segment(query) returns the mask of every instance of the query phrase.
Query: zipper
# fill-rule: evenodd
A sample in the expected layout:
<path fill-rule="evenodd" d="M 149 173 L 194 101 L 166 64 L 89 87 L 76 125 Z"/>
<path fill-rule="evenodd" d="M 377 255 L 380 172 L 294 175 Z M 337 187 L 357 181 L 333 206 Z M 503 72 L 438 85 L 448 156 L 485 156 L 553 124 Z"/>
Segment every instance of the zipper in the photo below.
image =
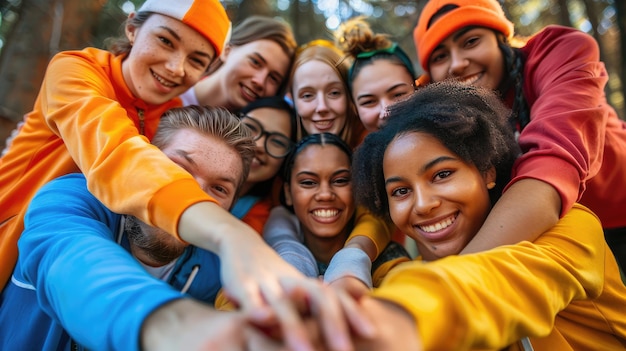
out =
<path fill-rule="evenodd" d="M 139 132 L 141 135 L 145 135 L 145 128 L 144 111 L 143 109 L 137 108 L 138 115 L 139 119 Z"/>

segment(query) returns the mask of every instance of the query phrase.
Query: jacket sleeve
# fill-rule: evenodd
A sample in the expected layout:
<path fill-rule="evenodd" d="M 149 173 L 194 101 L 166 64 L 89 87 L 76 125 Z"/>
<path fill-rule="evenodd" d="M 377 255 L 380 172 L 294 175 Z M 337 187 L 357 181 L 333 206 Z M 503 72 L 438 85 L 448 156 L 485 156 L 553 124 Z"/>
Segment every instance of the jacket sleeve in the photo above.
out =
<path fill-rule="evenodd" d="M 113 240 L 119 225 L 119 217 L 108 210 L 87 191 L 83 175 L 72 174 L 53 181 L 42 188 L 34 198 L 28 210 L 25 221 L 26 228 L 18 243 L 20 252 L 18 266 L 22 279 L 35 287 L 40 308 L 60 324 L 80 344 L 90 349 L 113 350 L 139 350 L 140 329 L 145 318 L 158 307 L 167 302 L 182 297 L 181 293 L 176 291 L 163 282 L 151 277 L 130 254 Z"/>
<path fill-rule="evenodd" d="M 189 174 L 170 160 L 157 148 L 150 144 L 147 138 L 139 134 L 126 109 L 116 99 L 116 90 L 126 89 L 115 86 L 95 58 L 75 52 L 60 53 L 50 62 L 40 95 L 42 113 L 49 128 L 62 138 L 69 153 L 88 180 L 88 187 L 97 198 L 117 213 L 130 213 L 148 223 L 161 228 L 172 234 L 176 234 L 179 217 L 186 208 L 195 203 L 213 200 L 197 184 Z"/>
<path fill-rule="evenodd" d="M 583 206 L 575 205 L 573 209 L 551 230 L 539 237 L 534 243 L 524 242 L 475 254 L 449 257 L 428 263 L 413 261 L 396 266 L 384 280 L 381 287 L 372 293 L 376 297 L 394 302 L 402 306 L 415 318 L 418 332 L 422 339 L 425 350 L 460 350 L 481 348 L 492 349 L 502 348 L 525 336 L 538 337 L 549 335 L 553 327 L 556 315 L 574 300 L 597 297 L 602 291 L 604 276 L 604 259 L 606 247 L 600 223 L 595 215 Z"/>
<path fill-rule="evenodd" d="M 522 178 L 533 178 L 542 180 L 550 184 L 559 192 L 562 201 L 561 216 L 563 216 L 581 196 L 585 188 L 585 181 L 596 175 L 601 167 L 607 122 L 612 110 L 608 105 L 604 93 L 604 87 L 609 79 L 603 63 L 599 60 L 599 48 L 594 39 L 587 34 L 574 29 L 555 26 L 549 26 L 533 37 L 522 50 L 526 57 L 524 69 L 524 93 L 530 108 L 530 121 L 520 134 L 519 141 L 523 154 L 517 161 L 513 169 L 513 178 L 510 184 Z"/>
<path fill-rule="evenodd" d="M 355 223 L 354 227 L 346 241 L 348 241 L 352 238 L 358 236 L 366 236 L 373 242 L 376 247 L 376 257 L 378 257 L 384 248 L 388 245 L 391 240 L 392 234 L 395 228 L 391 225 L 373 215 L 362 206 L 357 206 L 355 218 Z"/>
<path fill-rule="evenodd" d="M 276 206 L 271 211 L 263 231 L 263 238 L 268 245 L 277 252 L 280 257 L 293 266 L 306 276 L 316 278 L 319 276 L 316 260 L 308 248 L 304 245 L 302 236 L 300 233 L 300 227 L 299 222 L 296 216 L 283 206 Z"/>

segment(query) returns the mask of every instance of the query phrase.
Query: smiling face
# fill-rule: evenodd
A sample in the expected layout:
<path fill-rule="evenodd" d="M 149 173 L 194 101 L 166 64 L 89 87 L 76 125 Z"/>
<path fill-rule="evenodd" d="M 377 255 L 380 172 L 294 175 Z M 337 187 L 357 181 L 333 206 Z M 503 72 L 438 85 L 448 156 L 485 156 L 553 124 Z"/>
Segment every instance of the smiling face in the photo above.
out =
<path fill-rule="evenodd" d="M 342 243 L 346 239 L 347 225 L 354 213 L 355 208 L 350 177 L 350 161 L 347 155 L 335 145 L 323 145 L 312 144 L 303 149 L 296 157 L 292 170 L 291 177 L 285 185 L 285 193 L 286 203 L 293 206 L 294 211 L 300 222 L 305 237 L 330 238 L 336 238 Z"/>
<path fill-rule="evenodd" d="M 459 253 L 475 235 L 481 227 L 491 208 L 487 184 L 495 180 L 495 172 L 490 171 L 483 175 L 474 165 L 465 162 L 447 148 L 435 137 L 421 132 L 411 132 L 399 136 L 389 144 L 383 158 L 383 169 L 390 216 L 395 225 L 406 234 L 415 239 L 420 253 L 428 261 Z"/>
<path fill-rule="evenodd" d="M 267 133 L 260 138 L 256 140 L 255 156 L 251 164 L 250 170 L 245 187 L 249 189 L 255 184 L 268 180 L 275 176 L 278 172 L 283 162 L 284 158 L 279 158 L 273 157 L 266 152 L 265 146 Z M 247 115 L 258 121 L 265 132 L 282 134 L 286 139 L 290 139 L 291 129 L 291 117 L 288 111 L 274 108 L 264 107 L 247 112 Z M 244 116 L 243 122 L 246 121 Z"/>
<path fill-rule="evenodd" d="M 319 60 L 310 60 L 297 67 L 293 75 L 292 93 L 297 113 L 301 117 L 303 128 L 310 134 L 314 134 L 326 132 L 339 135 L 346 124 L 347 114 L 348 98 L 344 84 L 341 78 L 333 67 Z"/>
<path fill-rule="evenodd" d="M 388 60 L 379 59 L 374 61 L 370 64 L 362 68 L 352 82 L 352 95 L 356 104 L 359 116 L 363 124 L 368 131 L 375 131 L 380 129 L 386 117 L 386 108 L 394 102 L 414 92 L 414 81 L 411 75 L 404 66 L 392 62 Z"/>
<path fill-rule="evenodd" d="M 197 82 L 204 73 L 215 56 L 215 50 L 207 39 L 190 27 L 178 20 L 159 14 L 152 14 L 140 28 L 127 25 L 126 34 L 132 46 L 129 54 L 122 63 L 123 78 L 134 96 L 150 104 L 162 104 L 181 94 Z"/>
<path fill-rule="evenodd" d="M 227 92 L 226 97 L 227 101 L 224 105 L 232 110 L 238 110 L 260 97 L 276 96 L 281 84 L 285 78 L 290 64 L 290 58 L 278 43 L 267 39 L 261 39 L 239 46 L 227 45 L 221 58 L 225 62 L 214 74 L 220 74 L 222 91 Z"/>
<path fill-rule="evenodd" d="M 468 27 L 454 33 L 439 44 L 435 49 L 429 59 L 429 72 L 432 80 L 436 82 L 452 78 L 464 83 L 495 90 L 499 87 L 504 75 L 503 55 L 498 46 L 498 40 L 493 30 L 480 27 Z"/>

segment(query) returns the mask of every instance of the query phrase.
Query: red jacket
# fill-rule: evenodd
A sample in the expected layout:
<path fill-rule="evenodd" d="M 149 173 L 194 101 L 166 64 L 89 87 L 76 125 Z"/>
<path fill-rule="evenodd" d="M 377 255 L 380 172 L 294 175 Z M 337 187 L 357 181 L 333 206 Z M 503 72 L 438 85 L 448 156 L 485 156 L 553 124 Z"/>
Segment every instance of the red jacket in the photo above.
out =
<path fill-rule="evenodd" d="M 626 206 L 626 123 L 619 119 L 615 111 L 607 102 L 604 92 L 608 77 L 604 64 L 600 61 L 598 45 L 592 37 L 580 31 L 567 27 L 550 26 L 533 36 L 521 50 L 526 58 L 524 69 L 524 94 L 530 108 L 530 121 L 520 134 L 519 142 L 524 153 L 514 166 L 512 183 L 523 178 L 539 179 L 550 184 L 558 190 L 562 200 L 562 216 L 571 209 L 574 202 L 578 201 L 593 210 L 600 218 L 604 228 L 626 227 L 626 216 L 623 211 Z"/>

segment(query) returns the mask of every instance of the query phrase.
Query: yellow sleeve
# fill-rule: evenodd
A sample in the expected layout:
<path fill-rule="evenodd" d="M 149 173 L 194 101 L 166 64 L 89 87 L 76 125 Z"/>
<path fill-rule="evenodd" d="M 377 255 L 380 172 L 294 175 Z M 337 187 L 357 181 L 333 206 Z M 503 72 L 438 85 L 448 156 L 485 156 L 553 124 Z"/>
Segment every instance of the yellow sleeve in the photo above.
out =
<path fill-rule="evenodd" d="M 395 228 L 393 225 L 389 224 L 373 215 L 362 206 L 358 206 L 356 212 L 355 221 L 355 225 L 348 238 L 346 243 L 356 236 L 364 236 L 370 239 L 376 248 L 376 258 L 391 240 L 392 234 Z"/>
<path fill-rule="evenodd" d="M 383 280 L 387 275 L 391 269 L 402 263 L 411 261 L 410 257 L 399 257 L 392 260 L 385 262 L 378 267 L 372 274 L 372 282 L 374 289 L 380 286 Z"/>
<path fill-rule="evenodd" d="M 480 348 L 495 349 L 506 346 L 525 336 L 547 336 L 552 330 L 557 314 L 568 306 L 573 300 L 595 298 L 601 293 L 604 280 L 604 264 L 606 247 L 600 222 L 592 212 L 580 205 L 576 205 L 552 230 L 541 235 L 534 243 L 524 242 L 470 255 L 452 256 L 429 263 L 414 261 L 400 265 L 392 270 L 382 283 L 381 287 L 372 292 L 372 296 L 397 303 L 410 312 L 417 322 L 417 331 L 423 340 L 424 350 L 455 350 Z"/>
<path fill-rule="evenodd" d="M 385 248 L 379 255 L 379 256 L 376 260 L 372 262 L 372 284 L 374 288 L 379 287 L 384 278 L 389 272 L 391 269 L 404 262 L 410 262 L 411 260 L 409 253 L 406 250 L 402 244 L 392 241 Z"/>
<path fill-rule="evenodd" d="M 217 295 L 214 303 L 214 307 L 218 310 L 225 311 L 233 311 L 237 309 L 234 303 L 229 299 L 227 297 L 224 293 L 223 289 L 224 288 L 220 289 Z"/>

